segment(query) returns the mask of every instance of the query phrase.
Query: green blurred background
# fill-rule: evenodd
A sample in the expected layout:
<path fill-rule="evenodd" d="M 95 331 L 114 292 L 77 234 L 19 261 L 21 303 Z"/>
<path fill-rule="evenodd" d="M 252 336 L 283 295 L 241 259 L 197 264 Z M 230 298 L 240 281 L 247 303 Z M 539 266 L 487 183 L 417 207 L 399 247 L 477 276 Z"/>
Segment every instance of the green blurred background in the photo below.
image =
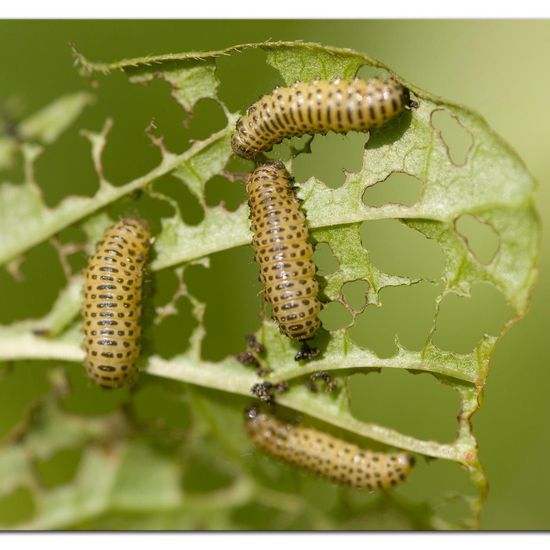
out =
<path fill-rule="evenodd" d="M 548 106 L 550 42 L 550 21 L 455 21 L 5 21 L 0 23 L 1 78 L 0 99 L 13 116 L 24 117 L 64 93 L 76 91 L 94 84 L 81 78 L 73 66 L 68 44 L 73 42 L 88 59 L 106 61 L 149 54 L 217 49 L 236 44 L 268 40 L 303 40 L 356 49 L 383 61 L 400 75 L 423 89 L 477 110 L 519 154 L 539 183 L 538 207 L 546 233 L 550 214 L 550 193 L 546 183 L 550 178 L 550 110 Z M 540 277 L 530 313 L 501 340 L 496 349 L 481 411 L 473 419 L 491 488 L 481 525 L 485 529 L 550 529 L 547 499 L 550 487 L 547 465 L 550 454 L 549 404 L 550 370 L 543 347 L 550 312 L 549 259 L 542 255 Z M 224 125 L 223 111 L 212 101 L 199 102 L 187 127 L 182 126 L 182 110 L 168 97 L 168 85 L 158 81 L 147 87 L 130 85 L 122 73 L 99 79 L 98 99 L 75 126 L 98 130 L 108 115 L 116 121 L 105 154 L 106 177 L 119 184 L 143 173 L 158 161 L 158 156 L 142 132 L 153 116 L 170 149 L 182 152 L 190 139 L 203 138 Z M 384 423 L 416 436 L 450 441 L 454 436 L 457 399 L 453 392 L 426 375 L 411 376 L 404 372 L 385 372 L 352 381 L 357 416 Z M 242 335 L 258 328 L 258 304 L 255 266 L 249 248 L 214 255 L 210 271 L 197 266 L 186 281 L 192 291 L 209 305 L 204 357 L 219 359 L 242 348 Z M 358 318 L 355 328 L 358 340 L 385 357 L 394 353 L 393 335 L 397 334 L 405 346 L 418 349 L 431 323 L 436 287 L 425 283 L 409 288 L 390 289 L 381 294 L 385 306 Z M 45 244 L 30 252 L 22 270 L 27 278 L 21 285 L 0 269 L 1 323 L 46 314 L 62 283 L 62 273 L 51 246 Z M 445 348 L 468 352 L 484 332 L 496 333 L 511 313 L 495 290 L 475 287 L 472 299 L 452 298 L 443 303 L 435 343 Z M 396 221 L 380 221 L 364 226 L 363 239 L 378 267 L 394 273 L 436 279 L 442 266 L 440 252 Z M 97 186 L 87 144 L 76 128 L 62 137 L 37 163 L 36 174 L 47 203 L 53 206 L 69 194 L 91 195 Z M 219 60 L 220 96 L 232 110 L 241 110 L 279 81 L 277 73 L 263 62 L 262 52 L 249 52 Z M 314 174 L 337 185 L 344 180 L 340 168 L 359 169 L 364 138 L 350 135 L 349 139 L 329 137 L 316 139 L 311 157 L 301 156 L 295 166 L 298 181 Z M 42 391 L 39 380 L 23 373 L 0 388 L 0 436 L 10 430 L 27 401 Z M 183 299 L 178 317 L 169 319 L 152 337 L 160 352 L 167 357 L 185 347 L 185 338 L 175 341 L 172 335 L 192 330 L 189 303 Z M 242 184 L 230 188 L 221 177 L 206 188 L 209 205 L 224 201 L 231 210 L 245 199 Z M 461 472 L 442 465 L 424 469 L 418 479 L 434 493 L 448 485 L 449 476 L 467 488 Z M 174 197 L 183 206 L 185 222 L 198 223 L 203 213 L 184 188 Z M 168 299 L 176 284 L 172 273 L 158 273 L 156 305 Z M 334 305 L 324 312 L 327 329 L 347 325 L 347 316 Z M 106 398 L 89 396 L 90 403 L 73 401 L 74 410 L 100 412 Z M 26 502 L 13 496 L 0 501 L 0 521 Z M 50 463 L 48 476 L 63 476 L 73 459 L 62 456 L 58 465 Z M 481 254 L 490 252 L 493 237 L 473 228 Z M 414 182 L 400 181 L 403 191 L 391 200 L 415 200 Z M 145 198 L 137 208 L 167 216 L 162 203 Z M 458 155 L 464 146 L 461 135 L 449 126 L 449 141 Z M 317 253 L 321 271 L 330 272 L 330 254 Z M 228 311 L 241 307 L 241 318 L 228 324 Z M 50 261 L 50 280 L 41 277 L 38 267 Z M 172 194 L 169 178 L 158 182 L 159 188 Z M 364 290 L 360 286 L 349 290 L 360 301 Z M 84 265 L 84 258 L 74 255 L 74 270 Z M 4 174 L 5 179 L 18 179 L 19 173 Z M 372 196 L 372 205 L 389 198 Z"/>

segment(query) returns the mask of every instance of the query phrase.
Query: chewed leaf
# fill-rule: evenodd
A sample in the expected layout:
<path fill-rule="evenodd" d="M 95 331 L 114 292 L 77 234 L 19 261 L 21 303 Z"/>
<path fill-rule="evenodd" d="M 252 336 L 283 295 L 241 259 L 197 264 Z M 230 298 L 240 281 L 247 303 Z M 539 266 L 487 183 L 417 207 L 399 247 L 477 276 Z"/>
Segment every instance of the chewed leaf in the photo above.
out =
<path fill-rule="evenodd" d="M 168 355 L 153 346 L 142 357 L 143 370 L 154 376 L 141 378 L 137 394 L 162 379 L 188 383 L 194 406 L 202 412 L 193 418 L 193 446 L 213 432 L 222 447 L 220 464 L 237 480 L 226 488 L 213 490 L 210 504 L 177 489 L 180 466 L 185 471 L 191 459 L 182 451 L 184 466 L 128 434 L 143 428 L 136 422 L 106 453 L 102 424 L 85 423 L 82 439 L 78 437 L 79 421 L 46 408 L 43 427 L 31 426 L 26 444 L 0 451 L 0 476 L 17 475 L 21 485 L 32 485 L 32 473 L 22 450 L 45 455 L 62 445 L 90 443 L 74 486 L 37 494 L 37 516 L 25 524 L 29 528 L 67 528 L 99 520 L 114 509 L 129 514 L 146 511 L 148 504 L 171 514 L 166 526 L 198 503 L 212 515 L 212 525 L 232 525 L 220 509 L 256 503 L 262 494 L 273 508 L 301 509 L 294 496 L 267 488 L 255 470 L 244 466 L 237 407 L 255 384 L 263 384 L 280 405 L 379 446 L 404 449 L 428 457 L 454 461 L 464 467 L 479 492 L 466 498 L 472 516 L 460 526 L 476 526 L 488 486 L 479 458 L 470 418 L 479 408 L 493 350 L 501 334 L 526 312 L 536 278 L 540 241 L 540 225 L 533 205 L 535 182 L 513 150 L 498 137 L 478 114 L 420 89 L 402 79 L 382 63 L 356 51 L 299 42 L 265 42 L 212 51 L 151 56 L 97 64 L 74 52 L 82 74 L 88 76 L 122 70 L 131 82 L 147 83 L 159 78 L 170 83 L 173 98 L 188 112 L 204 97 L 220 103 L 228 124 L 206 139 L 192 143 L 186 151 L 177 155 L 166 149 L 160 137 L 151 139 L 161 152 L 161 162 L 149 172 L 117 187 L 107 181 L 102 171 L 102 153 L 109 140 L 110 121 L 100 133 L 87 132 L 100 187 L 93 197 L 67 197 L 54 209 L 47 208 L 32 177 L 35 157 L 74 119 L 89 99 L 85 94 L 65 98 L 21 125 L 28 182 L 0 184 L 0 264 L 7 264 L 68 227 L 84 229 L 88 253 L 112 214 L 109 208 L 138 192 L 170 204 L 170 214 L 155 214 L 156 232 L 150 269 L 161 280 L 172 280 L 173 289 L 155 288 L 164 297 L 152 314 L 152 324 L 178 319 L 179 309 L 185 306 L 189 321 L 187 345 Z M 229 211 L 223 203 L 210 207 L 204 193 L 211 178 L 222 176 L 233 186 L 247 175 L 231 172 L 231 138 L 239 113 L 230 112 L 218 95 L 217 59 L 222 56 L 237 55 L 244 49 L 264 50 L 267 62 L 287 84 L 316 78 L 353 78 L 364 64 L 394 76 L 410 89 L 415 105 L 396 120 L 370 133 L 357 172 L 346 172 L 343 185 L 333 189 L 318 177 L 295 183 L 318 251 L 329 250 L 336 268 L 318 275 L 323 302 L 344 310 L 349 320 L 333 330 L 321 329 L 314 342 L 322 353 L 304 364 L 293 360 L 298 346 L 282 335 L 270 319 L 262 319 L 254 338 L 266 352 L 257 352 L 248 365 L 231 356 L 217 362 L 204 358 L 209 302 L 192 288 L 186 275 L 199 264 L 207 269 L 211 255 L 248 244 L 251 238 L 246 204 Z M 457 392 L 460 401 L 456 437 L 450 444 L 421 439 L 380 424 L 360 420 L 351 413 L 348 377 L 386 369 L 429 374 Z M 0 327 L 0 360 L 36 359 L 73 362 L 76 370 L 83 357 L 79 320 L 81 277 L 74 273 L 45 318 L 26 320 Z M 423 283 L 436 293 L 429 316 L 431 323 L 417 348 L 395 335 L 395 351 L 385 358 L 355 340 L 352 330 L 375 309 L 387 306 L 386 292 Z M 448 295 L 468 297 L 480 282 L 497 288 L 512 312 L 496 334 L 482 334 L 465 354 L 439 347 L 435 338 L 441 304 Z M 438 251 L 442 259 L 436 275 L 429 279 L 422 269 L 402 271 L 379 265 L 364 236 L 375 223 L 394 223 Z M 409 175 L 421 189 L 413 203 L 378 202 L 376 207 L 364 203 L 365 192 L 390 181 L 393 173 Z M 484 264 L 458 227 L 465 216 L 487 226 L 497 243 Z M 167 174 L 174 189 L 184 189 L 205 213 L 195 225 L 185 222 L 180 202 L 153 189 L 155 182 Z M 466 133 L 468 144 L 457 162 L 433 117 L 443 110 Z M 345 297 L 345 285 L 360 284 L 363 302 L 353 308 Z M 451 527 L 427 508 L 420 513 L 428 527 Z M 47 440 L 53 417 L 66 427 L 67 435 Z M 0 141 L 0 168 L 15 146 L 7 136 Z M 310 380 L 319 372 L 332 383 L 322 392 Z M 223 321 L 230 325 L 241 312 L 229 307 Z M 76 509 L 69 504 L 93 493 L 93 500 Z M 225 409 L 215 404 L 217 391 L 229 400 Z M 157 473 L 158 485 L 144 473 L 145 466 Z M 308 147 L 291 150 L 293 156 L 308 154 Z M 91 478 L 102 470 L 102 483 L 94 485 Z M 415 506 L 393 503 L 410 512 Z"/>
<path fill-rule="evenodd" d="M 175 99 L 182 105 L 185 110 L 190 111 L 199 99 L 216 97 L 216 90 L 218 82 L 215 75 L 215 63 L 212 61 L 208 63 L 200 62 L 196 62 L 191 60 L 183 66 L 176 64 L 173 69 L 165 68 L 162 72 L 163 77 L 171 84 L 173 89 L 172 93 Z M 156 69 L 147 70 L 141 67 L 129 78 L 133 82 L 140 83 L 147 82 L 155 78 L 155 73 Z M 133 73 L 130 69 L 129 74 Z"/>

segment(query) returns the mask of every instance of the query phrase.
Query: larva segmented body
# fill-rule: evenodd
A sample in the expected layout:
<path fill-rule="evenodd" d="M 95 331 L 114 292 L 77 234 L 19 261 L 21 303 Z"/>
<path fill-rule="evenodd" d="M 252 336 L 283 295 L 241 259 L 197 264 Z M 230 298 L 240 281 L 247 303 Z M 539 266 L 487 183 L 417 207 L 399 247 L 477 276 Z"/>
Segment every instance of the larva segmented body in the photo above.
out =
<path fill-rule="evenodd" d="M 255 446 L 264 451 L 295 466 L 327 478 L 338 484 L 371 490 L 393 486 L 405 480 L 414 465 L 414 457 L 407 452 L 391 453 L 378 453 L 366 450 L 329 434 L 313 429 L 287 423 L 269 414 L 261 412 L 254 407 L 245 412 L 245 428 L 248 436 Z"/>
<path fill-rule="evenodd" d="M 146 224 L 138 219 L 123 219 L 107 230 L 102 240 L 98 243 L 95 253 L 90 259 L 86 273 L 84 292 L 84 306 L 82 312 L 84 319 L 85 349 L 86 353 L 85 366 L 89 377 L 102 387 L 109 388 L 118 388 L 128 381 L 135 372 L 137 360 L 140 352 L 139 339 L 141 332 L 140 322 L 143 268 L 150 246 L 150 233 Z"/>
<path fill-rule="evenodd" d="M 358 79 L 350 80 L 316 80 L 310 83 L 297 83 L 291 87 L 277 88 L 270 94 L 263 96 L 247 110 L 246 114 L 238 120 L 235 133 L 232 138 L 232 148 L 235 153 L 245 158 L 255 158 L 259 153 L 269 151 L 276 144 L 288 137 L 319 133 L 324 134 L 330 131 L 341 133 L 352 131 L 364 132 L 382 125 L 402 112 L 406 106 L 411 106 L 409 91 L 394 78 L 383 79 L 373 78 L 366 81 Z"/>
<path fill-rule="evenodd" d="M 279 162 L 268 162 L 257 167 L 249 177 L 247 184 L 250 212 L 251 226 L 256 259 L 260 267 L 260 280 L 263 284 L 265 299 L 272 305 L 273 315 L 283 333 L 296 340 L 303 341 L 312 338 L 320 325 L 319 314 L 321 306 L 317 296 L 319 288 L 315 278 L 316 268 L 312 260 L 313 248 L 308 239 L 308 230 L 304 214 L 300 210 L 298 201 L 292 188 L 292 179 L 283 164 Z"/>

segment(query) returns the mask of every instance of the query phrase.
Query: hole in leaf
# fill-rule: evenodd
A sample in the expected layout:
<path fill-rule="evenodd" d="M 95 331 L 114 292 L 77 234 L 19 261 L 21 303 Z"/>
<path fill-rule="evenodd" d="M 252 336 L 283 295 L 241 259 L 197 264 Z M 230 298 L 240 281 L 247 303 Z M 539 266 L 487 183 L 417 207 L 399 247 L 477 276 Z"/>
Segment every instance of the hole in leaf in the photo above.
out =
<path fill-rule="evenodd" d="M 155 307 L 166 305 L 173 297 L 179 286 L 178 278 L 173 270 L 168 269 L 164 269 L 154 273 L 155 283 L 155 291 L 153 300 Z"/>
<path fill-rule="evenodd" d="M 116 113 L 116 119 L 108 135 L 105 148 L 102 157 L 103 169 L 106 179 L 115 185 L 125 184 L 147 173 L 160 163 L 161 155 L 158 147 L 154 145 L 146 134 L 146 130 L 156 115 L 161 110 L 160 105 L 169 98 L 157 88 L 155 94 L 153 87 L 131 85 L 127 82 L 127 78 L 123 75 L 113 75 L 113 78 L 103 79 L 100 91 L 101 100 L 97 105 L 108 106 L 109 110 L 103 118 L 107 118 L 111 113 Z M 95 130 L 99 130 L 96 123 L 90 126 Z M 116 78 L 120 76 L 124 78 L 123 84 Z"/>
<path fill-rule="evenodd" d="M 84 245 L 87 241 L 87 237 L 84 231 L 79 227 L 75 226 L 71 226 L 64 229 L 55 236 L 61 245 L 68 247 L 65 251 L 66 256 L 72 275 L 81 272 L 86 267 L 87 263 L 88 257 L 84 249 L 69 253 L 68 248 L 72 246 L 76 248 L 80 245 Z"/>
<path fill-rule="evenodd" d="M 85 112 L 85 116 L 91 116 L 91 123 L 82 127 L 97 128 L 97 119 L 104 120 L 116 113 L 113 127 L 107 139 L 107 144 L 103 157 L 105 176 L 116 184 L 121 184 L 143 175 L 160 162 L 160 152 L 145 133 L 151 122 L 155 124 L 154 135 L 164 138 L 165 147 L 176 153 L 180 153 L 189 148 L 191 140 L 203 138 L 225 125 L 225 116 L 219 105 L 213 100 L 200 101 L 196 104 L 191 118 L 171 95 L 171 84 L 157 77 L 145 85 L 130 84 L 126 75 L 112 73 L 109 78 L 101 80 L 101 85 L 97 91 L 99 98 L 97 106 Z"/>
<path fill-rule="evenodd" d="M 246 201 L 247 197 L 245 187 L 242 183 L 230 181 L 226 178 L 222 176 L 216 175 L 207 182 L 205 188 L 205 200 L 207 205 L 211 207 L 221 205 L 226 209 L 230 211 L 235 211 L 242 204 Z"/>
<path fill-rule="evenodd" d="M 436 240 L 425 238 L 419 231 L 415 230 L 396 220 L 376 220 L 363 223 L 361 229 L 361 237 L 363 245 L 369 253 L 373 264 L 382 271 L 396 275 L 418 278 L 436 279 L 440 277 L 444 266 L 444 256 Z"/>
<path fill-rule="evenodd" d="M 421 350 L 431 329 L 435 311 L 435 300 L 438 294 L 438 288 L 428 283 L 419 283 L 411 286 L 385 287 L 380 292 L 381 307 L 369 306 L 355 318 L 355 323 L 348 331 L 350 338 L 358 345 L 372 350 L 380 357 L 385 358 L 393 356 L 397 351 L 395 336 L 397 336 L 402 346 L 410 350 Z"/>
<path fill-rule="evenodd" d="M 276 85 L 284 85 L 278 72 L 266 62 L 266 53 L 260 50 L 251 49 L 227 56 L 216 58 L 216 74 L 220 82 L 218 90 L 218 96 L 231 112 L 239 111 L 242 113 L 262 96 L 266 94 L 270 94 Z"/>
<path fill-rule="evenodd" d="M 159 323 L 152 326 L 150 335 L 151 341 L 149 347 L 152 353 L 158 354 L 166 360 L 184 352 L 190 345 L 190 337 L 199 322 L 193 317 L 191 301 L 186 297 L 182 296 L 176 301 L 177 314 L 164 317 Z"/>
<path fill-rule="evenodd" d="M 79 134 L 79 128 L 72 128 L 62 133 L 55 142 L 45 147 L 43 153 L 35 160 L 35 179 L 42 192 L 44 200 L 47 206 L 54 207 L 62 201 L 65 197 L 74 195 L 90 197 L 98 191 L 98 178 L 91 157 L 90 143 Z"/>
<path fill-rule="evenodd" d="M 72 274 L 80 273 L 86 268 L 88 261 L 87 255 L 83 252 L 77 252 L 68 256 L 67 259 Z"/>
<path fill-rule="evenodd" d="M 499 236 L 492 226 L 479 220 L 475 217 L 471 215 L 463 215 L 457 221 L 455 225 L 457 231 L 465 238 L 468 247 L 474 256 L 483 264 L 488 264 L 491 262 L 498 250 L 500 242 Z"/>
<path fill-rule="evenodd" d="M 0 498 L 0 525 L 5 526 L 14 526 L 32 518 L 35 512 L 35 505 L 31 490 L 26 487 L 18 487 L 7 495 Z"/>
<path fill-rule="evenodd" d="M 514 309 L 507 304 L 502 293 L 489 283 L 479 283 L 472 286 L 470 298 L 462 297 L 452 293 L 447 294 L 442 300 L 437 320 L 436 330 L 433 339 L 434 344 L 443 349 L 463 353 L 471 352 L 485 334 L 498 335 L 507 321 L 514 316 Z"/>
<path fill-rule="evenodd" d="M 74 478 L 78 469 L 82 455 L 82 450 L 78 448 L 70 448 L 61 450 L 48 459 L 35 461 L 34 466 L 36 472 L 42 484 L 47 488 L 70 483 Z"/>
<path fill-rule="evenodd" d="M 223 129 L 227 124 L 227 119 L 222 107 L 217 100 L 210 98 L 204 98 L 195 103 L 188 128 L 184 131 L 188 141 L 197 140 L 204 140 L 208 138 L 213 134 Z"/>
<path fill-rule="evenodd" d="M 268 158 L 281 160 L 285 162 L 294 157 L 297 159 L 301 157 L 309 157 L 312 153 L 311 149 L 314 141 L 311 135 L 306 135 L 302 136 L 297 136 L 285 139 L 280 143 L 274 145 L 272 151 L 265 154 Z M 293 176 L 298 181 L 305 181 L 309 175 L 304 176 L 302 179 L 297 176 L 294 168 L 292 171 Z M 311 166 L 307 163 L 307 167 Z M 296 166 L 295 161 L 293 166 Z"/>
<path fill-rule="evenodd" d="M 314 176 L 331 188 L 338 188 L 344 183 L 345 177 L 344 169 L 348 172 L 358 172 L 362 166 L 365 144 L 367 140 L 366 133 L 350 132 L 345 135 L 330 133 L 324 136 L 316 135 L 311 145 L 311 154 L 300 155 L 293 160 L 293 176 L 301 183 Z"/>
<path fill-rule="evenodd" d="M 353 318 L 349 311 L 339 302 L 331 302 L 324 305 L 322 310 L 319 316 L 325 329 L 331 331 L 343 328 L 349 325 L 353 320 Z"/>
<path fill-rule="evenodd" d="M 244 159 L 236 155 L 232 155 L 229 159 L 226 165 L 226 170 L 234 174 L 243 174 L 243 179 L 246 179 L 246 175 L 247 175 L 253 171 L 255 167 L 255 163 L 252 161 Z"/>
<path fill-rule="evenodd" d="M 259 325 L 259 316 L 261 300 L 260 287 L 258 280 L 258 268 L 254 261 L 252 248 L 247 246 L 210 255 L 210 269 L 199 266 L 189 266 L 185 272 L 185 281 L 191 293 L 206 304 L 205 323 L 207 333 L 202 342 L 202 355 L 205 360 L 218 361 L 229 355 L 242 351 L 245 335 L 256 331 Z"/>
<path fill-rule="evenodd" d="M 456 434 L 456 417 L 460 404 L 458 394 L 450 387 L 439 383 L 435 377 L 425 373 L 413 375 L 401 369 L 383 368 L 380 373 L 357 374 L 350 377 L 351 405 L 352 414 L 362 421 L 373 422 L 395 429 L 402 433 L 423 439 L 434 439 L 441 442 L 451 442 Z"/>
<path fill-rule="evenodd" d="M 87 239 L 86 234 L 82 228 L 75 226 L 71 226 L 66 228 L 65 228 L 56 235 L 60 243 L 64 244 L 73 243 L 85 243 Z"/>
<path fill-rule="evenodd" d="M 431 117 L 432 125 L 435 129 L 439 131 L 441 138 L 447 148 L 450 159 L 455 165 L 461 166 L 465 164 L 469 152 L 473 144 L 473 139 L 471 133 L 467 130 L 458 122 L 457 118 L 445 110 L 438 109 L 433 112 Z"/>
<path fill-rule="evenodd" d="M 158 137 L 162 137 L 166 148 L 175 153 L 181 153 L 189 147 L 190 131 L 184 126 L 189 123 L 189 115 L 184 110 L 174 99 L 171 94 L 171 84 L 160 78 L 155 78 L 144 84 L 129 83 L 127 77 L 123 77 L 122 82 L 107 83 L 111 78 L 102 80 L 102 95 L 109 93 L 109 100 L 117 101 L 117 110 L 113 110 L 117 115 L 115 122 L 115 127 L 119 124 L 118 117 L 119 111 L 118 104 L 121 98 L 127 98 L 131 101 L 135 108 L 141 111 L 139 116 L 145 125 L 139 130 L 141 134 L 150 122 L 154 121 L 154 129 L 153 134 Z M 108 83 L 112 88 L 103 89 Z M 129 161 L 132 157 L 126 157 Z"/>
<path fill-rule="evenodd" d="M 0 324 L 8 324 L 19 319 L 43 317 L 49 310 L 66 282 L 56 249 L 50 243 L 43 243 L 31 249 L 26 256 L 20 268 L 23 279 L 19 282 L 14 279 L 6 270 L 0 268 L 0 287 L 2 291 L 2 300 L 0 310 Z M 44 273 L 49 274 L 45 278 Z"/>
<path fill-rule="evenodd" d="M 0 442 L 12 431 L 24 426 L 34 403 L 50 389 L 47 377 L 49 362 L 21 361 L 8 371 L 3 371 L 0 386 L 0 402 L 2 406 L 2 414 L 0 414 Z"/>
<path fill-rule="evenodd" d="M 5 140 L 5 149 L 3 153 L 4 160 L 0 169 L 3 176 L 3 181 L 22 182 L 24 178 L 23 161 L 23 156 L 16 142 L 21 138 L 21 124 L 24 118 L 26 109 L 20 97 L 12 96 L 0 97 L 0 139 Z M 26 113 L 26 115 L 31 115 L 31 113 Z"/>
<path fill-rule="evenodd" d="M 369 286 L 368 282 L 360 280 L 346 282 L 342 287 L 342 293 L 347 304 L 355 311 L 359 311 L 364 307 L 366 303 Z"/>
<path fill-rule="evenodd" d="M 411 206 L 420 200 L 422 193 L 422 183 L 414 176 L 401 172 L 392 172 L 386 179 L 366 188 L 363 197 L 363 202 L 368 206 L 378 207 L 387 204 L 401 204 L 407 206 Z"/>
<path fill-rule="evenodd" d="M 193 226 L 201 223 L 204 218 L 204 211 L 196 196 L 190 191 L 186 184 L 179 179 L 171 175 L 166 175 L 155 181 L 154 186 L 155 190 L 173 199 L 177 202 L 181 213 L 182 221 L 187 225 Z"/>
<path fill-rule="evenodd" d="M 329 244 L 324 242 L 320 242 L 315 245 L 315 249 L 312 258 L 317 268 L 317 274 L 322 277 L 332 274 L 338 269 L 339 263 Z"/>

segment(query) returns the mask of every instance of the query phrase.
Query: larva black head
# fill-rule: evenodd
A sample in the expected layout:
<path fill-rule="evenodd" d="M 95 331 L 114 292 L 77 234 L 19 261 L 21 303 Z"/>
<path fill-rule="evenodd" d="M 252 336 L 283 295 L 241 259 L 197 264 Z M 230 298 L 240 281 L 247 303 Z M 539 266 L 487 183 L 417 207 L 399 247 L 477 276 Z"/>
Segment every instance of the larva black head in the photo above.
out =
<path fill-rule="evenodd" d="M 259 152 L 250 147 L 243 137 L 246 135 L 246 131 L 242 130 L 239 130 L 239 122 L 241 122 L 240 118 L 237 124 L 237 132 L 233 134 L 231 142 L 232 149 L 235 154 L 243 158 L 248 159 L 253 159 Z"/>
<path fill-rule="evenodd" d="M 410 109 L 415 109 L 418 107 L 418 103 L 410 98 L 410 90 L 407 88 L 403 86 L 403 97 L 405 106 L 409 108 Z"/>

